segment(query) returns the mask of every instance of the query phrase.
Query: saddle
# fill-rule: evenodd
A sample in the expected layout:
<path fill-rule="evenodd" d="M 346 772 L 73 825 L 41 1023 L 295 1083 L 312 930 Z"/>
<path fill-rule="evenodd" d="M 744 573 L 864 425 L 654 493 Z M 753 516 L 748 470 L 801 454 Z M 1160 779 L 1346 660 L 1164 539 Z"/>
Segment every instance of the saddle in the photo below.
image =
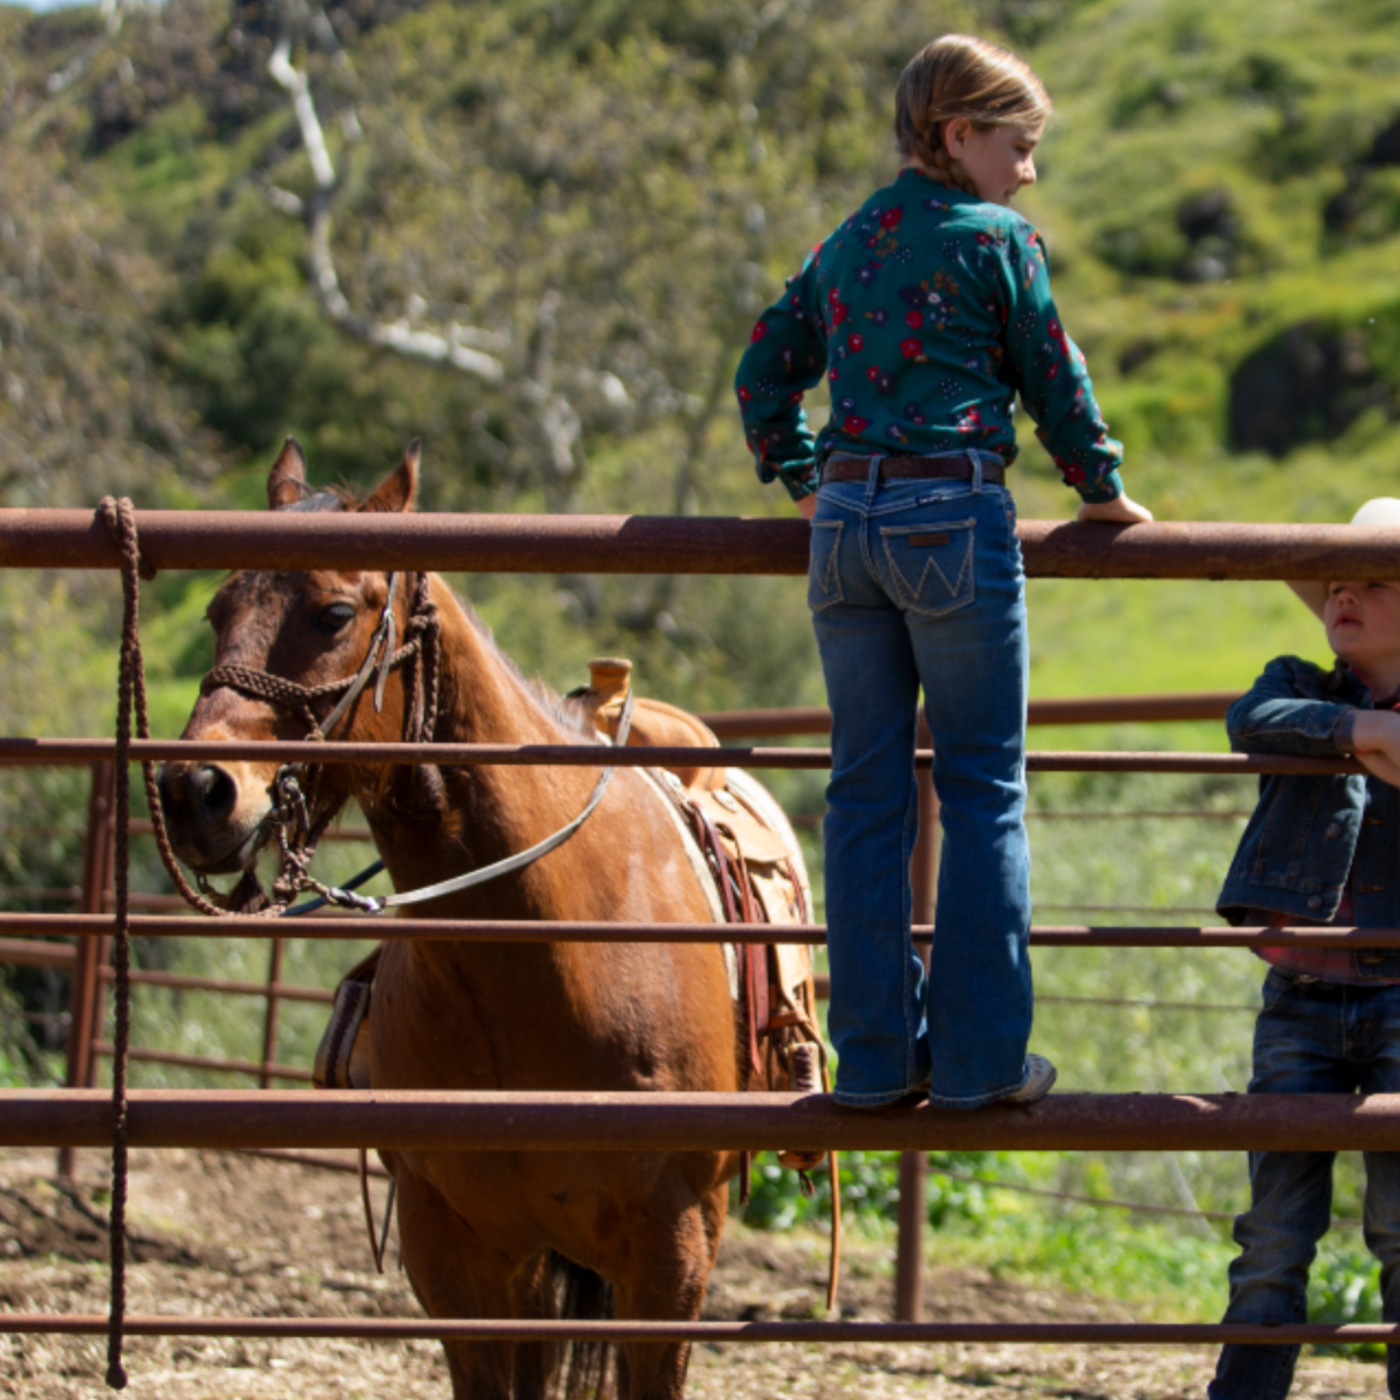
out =
<path fill-rule="evenodd" d="M 808 922 L 811 902 L 801 850 L 783 812 L 767 792 L 743 770 L 699 766 L 674 770 L 645 770 L 667 799 L 688 838 L 687 849 L 708 893 L 715 921 L 733 924 L 802 924 Z M 813 1092 L 824 1067 L 824 1049 L 818 1025 L 810 948 L 803 944 L 726 944 L 731 988 L 745 1025 L 748 1088 Z M 627 747 L 720 747 L 717 737 L 698 717 L 664 701 L 634 696 Z M 570 693 L 586 709 L 599 733 L 615 739 L 630 686 L 631 662 L 607 657 L 589 662 L 590 684 Z M 784 1154 L 786 1164 L 801 1170 L 815 1166 L 822 1154 Z M 747 1181 L 741 1183 L 741 1197 L 747 1199 Z"/>

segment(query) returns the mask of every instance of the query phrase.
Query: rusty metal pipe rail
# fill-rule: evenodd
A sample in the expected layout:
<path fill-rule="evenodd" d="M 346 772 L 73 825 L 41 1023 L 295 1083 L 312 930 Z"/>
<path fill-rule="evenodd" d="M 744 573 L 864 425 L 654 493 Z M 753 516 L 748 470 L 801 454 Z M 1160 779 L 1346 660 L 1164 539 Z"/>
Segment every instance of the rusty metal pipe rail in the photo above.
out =
<path fill-rule="evenodd" d="M 827 1096 L 753 1093 L 493 1092 L 489 1091 L 130 1090 L 128 1138 L 132 1147 L 237 1149 L 255 1147 L 313 1150 L 367 1147 L 428 1151 L 725 1151 L 748 1147 L 756 1150 L 985 1151 L 1289 1150 L 1294 1151 L 1391 1150 L 1400 1138 L 1400 1095 L 1263 1095 L 1057 1094 L 1030 1108 L 997 1105 L 972 1113 L 920 1107 L 880 1112 L 843 1110 Z M 111 1144 L 114 1106 L 106 1090 L 0 1089 L 0 1147 L 103 1147 Z"/>
<path fill-rule="evenodd" d="M 264 997 L 271 993 L 281 1000 L 331 1004 L 335 994 L 329 990 L 290 984 L 240 981 L 139 969 L 132 969 L 129 975 L 133 985 L 149 985 L 175 990 L 192 990 Z M 0 939 L 0 964 L 19 966 L 50 966 L 71 971 L 77 963 L 77 948 L 68 944 L 44 943 L 28 939 Z M 81 936 L 113 932 L 114 919 L 103 915 L 77 915 L 71 917 L 94 921 L 81 929 Z M 114 979 L 115 971 L 109 964 L 97 968 L 98 979 L 109 982 Z"/>
<path fill-rule="evenodd" d="M 28 939 L 0 938 L 0 964 L 19 966 L 42 967 L 53 967 L 72 972 L 77 960 L 77 949 L 68 944 L 46 943 Z M 109 922 L 102 932 L 109 932 L 115 926 Z M 46 934 L 54 930 L 42 929 Z M 0 919 L 7 917 L 0 913 Z"/>
<path fill-rule="evenodd" d="M 247 1339 L 473 1340 L 556 1341 L 583 1339 L 618 1343 L 628 1341 L 715 1343 L 939 1344 L 966 1343 L 1219 1345 L 1225 1343 L 1347 1345 L 1395 1343 L 1400 1340 L 1400 1326 L 1389 1324 L 1284 1324 L 1274 1325 L 1171 1323 L 949 1323 L 834 1321 L 718 1321 L 426 1319 L 347 1317 L 308 1317 L 293 1319 L 217 1316 L 196 1317 L 128 1315 L 123 1322 L 126 1335 L 152 1337 L 235 1337 Z M 0 1313 L 0 1334 L 106 1335 L 110 1322 L 105 1315 Z"/>
<path fill-rule="evenodd" d="M 733 926 L 711 923 L 643 923 L 427 919 L 342 916 L 301 920 L 213 918 L 200 915 L 131 917 L 130 929 L 134 937 L 213 937 L 423 940 L 516 943 L 564 942 L 627 943 L 649 942 L 703 944 L 730 941 Z M 1032 925 L 1031 942 L 1043 947 L 1251 948 L 1269 945 L 1339 949 L 1400 947 L 1400 929 L 1349 926 L 1253 927 L 1205 926 L 1100 926 L 1068 925 Z M 115 918 L 107 914 L 0 914 L 0 929 L 31 935 L 41 933 L 86 936 L 113 932 Z M 744 927 L 743 940 L 763 944 L 825 944 L 826 925 L 750 925 Z M 929 942 L 932 936 L 932 925 L 914 925 L 915 942 Z"/>
<path fill-rule="evenodd" d="M 280 983 L 242 981 L 138 969 L 133 969 L 128 976 L 132 985 L 147 985 L 173 990 L 205 991 L 231 995 L 245 995 L 265 998 L 270 995 L 281 1001 L 333 1004 L 334 992 L 327 989 Z M 115 980 L 115 969 L 108 964 L 98 968 L 98 979 L 109 983 Z"/>
<path fill-rule="evenodd" d="M 1206 691 L 1114 696 L 1030 699 L 1027 720 L 1029 726 L 1200 721 L 1223 719 L 1230 705 L 1243 693 L 1236 690 Z M 697 715 L 719 739 L 779 737 L 830 733 L 832 712 L 825 705 L 766 709 L 702 712 Z"/>
<path fill-rule="evenodd" d="M 807 571 L 810 527 L 799 519 L 495 514 L 287 515 L 274 512 L 147 510 L 136 514 L 143 558 L 156 569 L 427 569 L 458 572 L 800 575 Z M 1031 577 L 1232 579 L 1385 578 L 1392 575 L 1399 532 L 1387 528 L 1322 525 L 1185 522 L 1124 526 L 1026 520 L 1017 527 L 1028 573 Z M 0 510 L 0 567 L 117 569 L 119 552 L 96 512 L 88 510 Z"/>
<path fill-rule="evenodd" d="M 320 844 L 331 842 L 373 844 L 373 835 L 368 827 L 345 827 L 332 827 L 320 837 Z M 131 821 L 129 825 L 130 834 L 134 836 L 149 836 L 154 834 L 154 825 L 149 819 L 137 818 Z"/>
<path fill-rule="evenodd" d="M 84 896 L 81 887 L 5 887 L 0 890 L 0 898 L 27 898 L 56 903 L 79 904 Z M 178 896 L 133 892 L 129 896 L 129 908 L 151 910 L 171 908 L 180 909 L 187 907 L 186 902 Z M 114 901 L 109 890 L 103 899 L 108 905 Z"/>
<path fill-rule="evenodd" d="M 128 1060 L 215 1072 L 258 1077 L 265 1076 L 306 1083 L 313 1082 L 313 1072 L 301 1066 L 291 1066 L 212 1056 L 206 1056 L 132 1046 L 128 1050 Z M 92 1053 L 109 1059 L 114 1055 L 114 1046 L 110 1041 L 93 1040 Z"/>
<path fill-rule="evenodd" d="M 129 907 L 134 910 L 184 909 L 189 906 L 179 895 L 165 895 L 131 891 L 129 898 Z M 52 887 L 45 890 L 39 890 L 35 896 L 47 902 L 79 904 L 84 896 L 81 888 L 74 890 Z M 12 886 L 0 891 L 0 896 L 25 897 Z M 110 890 L 104 897 L 104 903 L 109 906 L 115 902 Z"/>
<path fill-rule="evenodd" d="M 591 744 L 548 745 L 369 743 L 294 741 L 203 741 L 152 739 L 131 741 L 132 760 L 212 762 L 237 757 L 268 763 L 431 763 L 441 766 L 657 767 L 661 768 L 718 767 L 786 769 L 829 769 L 830 750 L 819 748 L 739 746 L 709 747 L 674 746 L 607 748 Z M 1288 756 L 1116 750 L 1112 751 L 1029 751 L 1027 769 L 1037 772 L 1147 772 L 1246 776 L 1262 774 L 1331 775 L 1366 771 L 1356 761 Z M 27 738 L 0 738 L 0 766 L 85 764 L 114 757 L 114 740 Z M 931 750 L 917 751 L 916 766 L 931 766 Z"/>

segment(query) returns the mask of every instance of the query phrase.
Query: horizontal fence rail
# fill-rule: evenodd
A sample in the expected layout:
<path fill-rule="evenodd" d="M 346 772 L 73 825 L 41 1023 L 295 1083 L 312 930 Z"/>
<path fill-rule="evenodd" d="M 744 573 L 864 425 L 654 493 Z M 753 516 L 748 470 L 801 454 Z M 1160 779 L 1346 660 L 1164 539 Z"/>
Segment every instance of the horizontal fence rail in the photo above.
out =
<path fill-rule="evenodd" d="M 43 942 L 37 939 L 18 939 L 0 938 L 0 964 L 17 966 L 50 967 L 72 971 L 77 962 L 77 949 L 69 944 Z M 56 931 L 45 924 L 34 929 L 38 933 L 48 934 Z M 100 932 L 111 932 L 114 926 L 112 922 L 104 920 L 105 927 Z M 49 916 L 31 916 L 45 919 Z"/>
<path fill-rule="evenodd" d="M 317 1092 L 269 1089 L 268 1079 L 306 1074 L 272 1062 L 276 1001 L 288 995 L 275 966 L 257 993 L 269 997 L 268 1038 L 260 1064 L 137 1050 L 131 1058 L 262 1075 L 261 1090 L 132 1090 L 128 1138 L 133 1146 L 217 1148 L 305 1157 L 308 1151 L 366 1146 L 431 1151 L 646 1151 L 763 1149 L 900 1151 L 904 1168 L 929 1151 L 1391 1150 L 1400 1138 L 1400 1096 L 1058 1095 L 1031 1107 L 999 1105 L 971 1115 L 921 1106 L 874 1113 L 845 1111 L 826 1095 L 720 1094 Z M 798 520 L 497 516 L 285 516 L 261 512 L 140 512 L 143 562 L 156 569 L 420 568 L 474 572 L 799 575 L 806 572 L 810 527 Z M 1400 1342 L 1400 1327 L 1237 1327 L 1139 1324 L 551 1323 L 485 1320 L 158 1318 L 129 1319 L 128 1331 L 170 1335 L 467 1337 L 582 1336 L 758 1341 Z M 1018 527 L 1029 575 L 1041 577 L 1268 579 L 1386 578 L 1393 575 L 1400 531 L 1334 526 L 1181 524 L 1114 527 L 1030 521 Z M 241 754 L 269 762 L 347 762 L 824 769 L 831 755 L 816 748 L 598 750 L 588 745 L 204 745 L 157 740 L 136 744 L 132 758 L 210 760 Z M 717 941 L 715 925 L 572 925 L 324 918 L 296 922 L 137 918 L 131 932 L 155 936 L 437 937 L 508 941 Z M 1400 929 L 1113 928 L 1053 924 L 1032 930 L 1041 946 L 1251 947 L 1292 945 L 1347 949 L 1400 946 Z M 0 1090 L 0 1146 L 108 1147 L 115 1109 L 105 1089 Z M 0 511 L 0 567 L 117 568 L 119 553 L 99 518 L 85 511 Z M 1361 772 L 1356 762 L 1225 754 L 1045 752 L 1028 755 L 1030 771 L 1245 774 Z M 1127 697 L 1132 703 L 1035 701 L 1030 722 L 1072 724 L 1220 718 L 1234 695 L 1207 691 L 1180 697 Z M 87 764 L 113 757 L 109 740 L 0 740 L 0 764 Z M 78 934 L 89 950 L 114 926 L 109 916 L 0 916 L 0 931 Z M 815 707 L 779 728 L 769 711 L 725 718 L 723 737 L 829 732 L 830 715 Z M 0 1313 L 0 1331 L 102 1333 L 107 1318 Z M 823 942 L 824 928 L 744 930 L 754 942 Z M 101 952 L 85 954 L 92 985 L 108 979 Z M 902 1238 L 899 1292 L 907 1282 Z M 65 917 L 95 921 L 64 930 Z M 901 1318 L 918 1314 L 906 1298 Z"/>
<path fill-rule="evenodd" d="M 556 1341 L 579 1339 L 619 1343 L 629 1341 L 709 1343 L 900 1343 L 909 1344 L 974 1343 L 1164 1344 L 1283 1343 L 1346 1345 L 1400 1343 L 1400 1324 L 1356 1324 L 1030 1323 L 810 1321 L 619 1321 L 307 1317 L 294 1319 L 239 1317 L 128 1316 L 123 1325 L 127 1335 L 153 1337 L 233 1337 L 253 1339 L 469 1340 Z M 83 1335 L 106 1335 L 110 1320 L 98 1315 L 0 1313 L 0 1333 Z"/>
<path fill-rule="evenodd" d="M 149 1049 L 133 1046 L 126 1051 L 128 1060 L 228 1074 L 274 1078 L 311 1084 L 314 1077 L 312 1071 L 302 1066 L 294 1066 L 272 1063 L 265 1064 L 251 1060 Z M 111 1059 L 115 1052 L 113 1043 L 96 1039 L 92 1044 L 92 1053 Z"/>
<path fill-rule="evenodd" d="M 830 750 L 819 748 L 735 746 L 712 747 L 670 746 L 612 748 L 591 744 L 542 745 L 415 743 L 355 743 L 339 741 L 203 741 L 153 739 L 130 742 L 132 761 L 216 761 L 237 757 L 270 764 L 294 763 L 383 764 L 431 763 L 440 766 L 524 766 L 601 767 L 829 769 Z M 1234 775 L 1269 774 L 1331 775 L 1366 771 L 1353 760 L 1285 756 L 1148 751 L 1028 751 L 1026 768 L 1033 772 L 1145 772 Z M 115 741 L 100 739 L 0 738 L 0 766 L 85 765 L 114 757 Z M 919 749 L 915 765 L 926 768 L 932 764 L 932 752 Z"/>
<path fill-rule="evenodd" d="M 296 919 L 184 916 L 132 916 L 128 924 L 133 937 L 217 937 L 467 941 L 498 943 L 581 942 L 710 944 L 734 941 L 734 929 L 742 928 L 742 941 L 750 943 L 824 945 L 826 925 L 735 925 L 707 923 L 648 923 L 461 920 L 363 916 L 316 917 Z M 1242 948 L 1291 946 L 1341 950 L 1400 947 L 1400 929 L 1345 926 L 1303 926 L 1293 927 L 1032 925 L 1032 943 L 1057 947 Z M 0 928 L 12 932 L 87 936 L 112 932 L 115 917 L 108 914 L 21 914 L 0 912 Z M 931 942 L 932 925 L 914 925 L 914 941 Z"/>
<path fill-rule="evenodd" d="M 465 1091 L 134 1090 L 129 1091 L 128 1140 L 133 1147 L 330 1149 L 364 1147 L 427 1151 L 673 1151 L 790 1150 L 944 1151 L 1329 1150 L 1392 1150 L 1400 1137 L 1400 1095 L 1281 1095 L 1055 1094 L 1030 1107 L 995 1104 L 973 1113 L 938 1109 L 928 1105 L 882 1112 L 841 1108 L 828 1095 L 702 1092 L 676 1093 Z M 106 1090 L 0 1089 L 0 1147 L 110 1146 L 114 1108 Z"/>
<path fill-rule="evenodd" d="M 1243 692 L 1233 690 L 1111 696 L 1032 699 L 1028 702 L 1027 723 L 1031 726 L 1070 725 L 1223 720 L 1229 707 Z M 698 712 L 698 716 L 720 739 L 774 737 L 830 733 L 832 712 L 825 706 Z"/>
<path fill-rule="evenodd" d="M 136 511 L 142 558 L 154 569 L 423 569 L 462 572 L 800 575 L 807 571 L 810 527 L 801 519 L 494 514 L 289 514 L 276 511 Z M 1383 579 L 1393 576 L 1400 530 L 1385 527 L 1187 522 L 1121 526 L 1026 520 L 1016 528 L 1030 577 L 1228 579 Z M 96 512 L 84 510 L 0 510 L 0 567 L 118 569 L 119 550 Z"/>
<path fill-rule="evenodd" d="M 173 990 L 209 991 L 224 994 L 266 997 L 270 991 L 279 1000 L 332 1004 L 335 993 L 328 989 L 281 983 L 253 982 L 132 968 L 128 976 L 133 985 L 146 985 Z M 72 972 L 78 960 L 77 949 L 73 945 L 43 942 L 36 939 L 0 939 L 0 965 L 29 966 L 49 966 Z M 37 931 L 47 934 L 58 932 L 49 920 L 56 918 L 75 917 L 95 922 L 83 927 L 79 936 L 114 932 L 114 918 L 102 915 L 33 915 L 20 917 L 32 918 Z M 115 971 L 110 965 L 97 968 L 98 979 L 107 982 L 114 980 Z M 11 917 L 0 911 L 0 928 Z M 169 920 L 151 920 L 158 928 Z M 221 924 L 227 937 L 235 932 Z M 289 930 L 284 926 L 275 932 L 284 935 Z"/>

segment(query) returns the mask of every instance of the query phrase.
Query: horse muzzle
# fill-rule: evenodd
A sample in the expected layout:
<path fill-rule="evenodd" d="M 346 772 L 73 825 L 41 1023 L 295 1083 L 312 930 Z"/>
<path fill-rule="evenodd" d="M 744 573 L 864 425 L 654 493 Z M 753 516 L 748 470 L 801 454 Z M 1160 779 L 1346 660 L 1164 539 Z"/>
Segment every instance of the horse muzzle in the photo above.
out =
<path fill-rule="evenodd" d="M 157 776 L 157 786 L 174 854 L 196 872 L 207 874 L 230 873 L 250 868 L 269 834 L 266 819 L 271 811 L 270 776 L 245 763 L 181 762 L 162 764 Z"/>

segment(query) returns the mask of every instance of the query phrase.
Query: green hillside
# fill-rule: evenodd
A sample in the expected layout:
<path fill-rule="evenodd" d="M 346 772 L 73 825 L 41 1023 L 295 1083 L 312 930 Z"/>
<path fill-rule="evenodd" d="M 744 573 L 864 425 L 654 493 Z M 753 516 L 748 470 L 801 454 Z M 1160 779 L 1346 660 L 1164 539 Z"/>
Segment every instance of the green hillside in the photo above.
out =
<path fill-rule="evenodd" d="M 937 32 L 961 28 L 1005 39 L 1034 62 L 1058 105 L 1024 209 L 1046 234 L 1064 321 L 1086 352 L 1134 494 L 1167 520 L 1344 521 L 1367 496 L 1400 493 L 1400 0 L 936 0 L 916 6 L 888 0 L 361 0 L 286 9 L 245 0 L 174 0 L 37 14 L 0 4 L 0 506 L 89 506 L 111 490 L 147 506 L 259 506 L 271 456 L 289 431 L 305 445 L 315 479 L 368 487 L 421 435 L 426 509 L 780 515 L 787 497 L 757 487 L 728 387 L 751 321 L 819 237 L 894 169 L 890 95 L 903 62 Z M 581 682 L 590 654 L 631 654 L 644 690 L 697 708 L 818 703 L 823 695 L 798 580 L 471 577 L 461 581 L 513 657 L 561 690 Z M 1321 650 L 1320 629 L 1281 585 L 1033 581 L 1033 695 L 1244 686 L 1272 654 Z M 1246 1073 L 1254 963 L 1238 953 L 1094 957 L 1038 956 L 1038 1041 L 1075 1089 L 1240 1088 Z M 1211 902 L 1250 797 L 1245 784 L 1083 777 L 1033 783 L 1036 902 L 1078 918 L 1115 900 L 1180 918 Z M 114 711 L 115 579 L 0 573 L 0 729 L 9 734 L 104 733 Z M 1206 1317 L 1223 1278 L 1220 1248 L 1165 1230 L 1136 1247 L 1094 1215 L 1021 1213 L 945 1184 L 932 1209 L 1003 1260 Z M 1243 1197 L 1243 1161 L 1204 1154 L 1052 1155 L 978 1164 L 1050 1189 L 1234 1209 Z M 62 885 L 73 878 L 86 774 L 10 775 L 0 785 L 0 885 Z M 210 654 L 202 612 L 216 579 L 168 575 L 147 587 L 144 624 L 156 733 L 178 733 Z M 190 1053 L 248 1053 L 234 1010 L 153 995 L 140 1012 L 142 1042 Z M 1359 1246 L 1330 1244 L 1314 1315 L 1348 1321 L 1374 1314 Z M 1015 479 L 1022 517 L 1068 517 L 1076 505 L 1027 431 Z M 1224 747 L 1218 725 L 1033 736 L 1036 745 Z M 0 1081 L 51 1074 L 55 1062 L 0 1013 Z M 183 970 L 260 978 L 259 955 L 227 944 L 188 950 Z M 856 1213 L 887 1210 L 893 1183 L 887 1162 L 854 1161 Z M 1134 1003 L 1144 991 L 1221 1003 L 1211 1023 Z M 286 1057 L 307 1056 L 320 1028 L 312 1014 L 287 1016 Z M 795 812 L 820 804 L 819 774 L 774 781 Z M 317 946 L 287 976 L 328 983 L 336 950 Z M 1338 1212 L 1358 1214 L 1360 1173 L 1353 1161 L 1339 1181 Z M 195 1073 L 139 1065 L 140 1083 L 186 1083 Z M 1140 817 L 1145 808 L 1209 812 L 1210 823 Z M 28 1007 L 60 1005 L 19 976 Z M 804 1208 L 786 1191 L 772 1218 Z M 1119 999 L 1086 1014 L 1081 996 Z"/>
<path fill-rule="evenodd" d="M 257 504 L 268 454 L 295 431 L 321 477 L 366 484 L 417 433 L 426 439 L 428 509 L 762 512 L 787 508 L 752 479 L 729 402 L 728 380 L 749 320 L 820 234 L 893 167 L 888 124 L 893 77 L 918 44 L 947 27 L 999 34 L 1033 59 L 1059 106 L 1025 210 L 1047 234 L 1065 320 L 1086 351 L 1111 424 L 1127 445 L 1129 487 L 1166 519 L 1334 520 L 1398 480 L 1400 395 L 1400 5 L 1373 0 L 1293 4 L 1024 0 L 977 4 L 534 3 L 336 4 L 287 32 L 290 68 L 306 74 L 335 180 L 320 188 L 288 93 L 269 71 L 282 21 L 261 6 L 178 0 L 158 10 L 120 8 L 115 28 L 84 8 L 40 15 L 0 6 L 0 377 L 0 501 L 80 505 L 116 488 L 150 504 Z M 800 592 L 787 583 L 475 580 L 471 589 L 522 663 L 565 687 L 596 648 L 634 653 L 656 691 L 703 706 L 819 698 Z M 1267 587 L 1034 584 L 1036 694 L 1240 684 L 1265 652 L 1317 646 L 1304 614 Z M 374 347 L 369 326 L 440 335 L 455 322 L 495 379 Z M 1023 516 L 1065 516 L 1074 504 L 1032 442 L 1017 476 Z M 171 637 L 169 719 L 179 717 L 201 649 Z M 316 296 L 313 248 L 320 207 L 345 314 Z M 9 728 L 53 724 L 53 709 L 15 695 Z M 160 601 L 177 606 L 188 581 L 165 580 Z"/>
<path fill-rule="evenodd" d="M 1058 103 L 1025 210 L 1046 233 L 1065 322 L 1086 351 L 1110 424 L 1126 443 L 1128 487 L 1165 519 L 1344 520 L 1365 497 L 1400 489 L 1400 0 L 1302 0 L 1281 9 L 1239 0 L 989 0 L 922 5 L 675 0 L 453 3 L 359 0 L 303 12 L 221 0 L 174 0 L 163 6 L 0 13 L 0 504 L 88 506 L 108 490 L 161 506 L 261 505 L 266 465 L 287 431 L 304 442 L 317 478 L 367 487 L 421 434 L 427 510 L 786 513 L 783 495 L 756 485 L 728 388 L 749 324 L 816 239 L 894 168 L 889 119 L 894 77 L 917 46 L 947 27 L 997 34 L 1031 57 Z M 813 703 L 823 698 L 801 587 L 791 580 L 470 577 L 461 581 L 513 656 L 561 690 L 580 682 L 590 654 L 631 654 L 645 690 L 698 708 Z M 1279 585 L 1032 581 L 1032 693 L 1050 695 L 1244 686 L 1272 653 L 1317 653 L 1322 637 L 1306 611 Z M 113 578 L 0 576 L 0 710 L 10 733 L 102 732 L 112 715 Z M 215 579 L 171 574 L 152 585 L 145 615 L 156 732 L 178 733 L 210 651 L 201 616 Z M 1023 517 L 1066 517 L 1076 505 L 1029 434 L 1015 480 Z M 1216 726 L 1145 733 L 1072 732 L 1059 743 L 1221 746 Z M 1 858 L 19 884 L 68 857 L 8 827 Z M 793 798 L 815 799 L 815 781 L 789 779 Z"/>

